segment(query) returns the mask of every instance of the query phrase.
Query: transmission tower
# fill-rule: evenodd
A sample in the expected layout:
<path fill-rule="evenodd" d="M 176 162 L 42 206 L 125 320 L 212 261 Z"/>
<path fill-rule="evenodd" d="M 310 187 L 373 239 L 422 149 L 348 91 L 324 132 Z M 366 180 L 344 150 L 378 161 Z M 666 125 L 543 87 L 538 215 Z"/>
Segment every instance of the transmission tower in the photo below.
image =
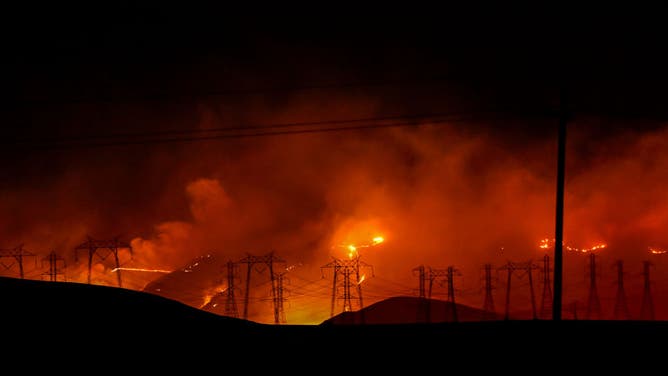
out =
<path fill-rule="evenodd" d="M 0 249 L 0 265 L 6 270 L 10 270 L 14 265 L 18 265 L 19 269 L 19 275 L 21 279 L 24 279 L 24 257 L 34 257 L 34 254 L 23 249 L 23 245 L 19 245 L 12 249 Z M 9 263 L 4 262 L 5 259 L 10 259 Z"/>
<path fill-rule="evenodd" d="M 524 275 L 528 276 L 532 309 L 532 315 L 533 319 L 537 319 L 537 315 L 533 282 L 532 271 L 539 268 L 531 261 L 519 263 L 509 262 L 507 264 L 499 268 L 499 270 L 505 270 L 507 273 L 506 300 L 505 309 L 505 319 L 509 321 L 511 284 L 512 276 L 516 271 L 524 273 L 517 276 L 521 279 Z"/>
<path fill-rule="evenodd" d="M 654 312 L 654 308 L 652 295 L 651 290 L 650 268 L 652 264 L 650 261 L 643 261 L 644 290 L 640 317 L 644 320 L 655 320 Z"/>
<path fill-rule="evenodd" d="M 425 291 L 426 274 L 424 265 L 421 265 L 413 269 L 413 273 L 418 272 L 419 284 L 418 292 L 419 298 L 426 298 Z"/>
<path fill-rule="evenodd" d="M 227 284 L 225 304 L 225 308 L 224 313 L 226 316 L 238 318 L 238 312 L 235 295 L 236 286 L 236 272 L 238 268 L 237 264 L 229 260 L 226 265 L 227 273 Z"/>
<path fill-rule="evenodd" d="M 489 319 L 494 318 L 496 314 L 494 304 L 492 290 L 494 289 L 492 275 L 492 264 L 485 264 L 484 267 L 485 274 L 484 275 L 484 285 L 485 293 L 483 306 L 484 316 L 485 319 Z"/>
<path fill-rule="evenodd" d="M 419 280 L 419 284 L 418 291 L 419 298 L 417 314 L 417 322 L 430 322 L 430 312 L 431 314 L 430 299 L 426 299 L 426 293 L 425 288 L 427 276 L 426 268 L 423 264 L 413 269 L 413 273 L 417 272 Z"/>
<path fill-rule="evenodd" d="M 53 250 L 48 256 L 42 259 L 42 269 L 47 260 L 49 264 L 49 271 L 42 274 L 42 279 L 46 279 L 48 276 L 48 280 L 53 282 L 58 281 L 66 281 L 65 274 L 61 271 L 66 268 L 66 264 L 64 259 L 60 257 Z"/>
<path fill-rule="evenodd" d="M 543 279 L 543 289 L 540 312 L 540 317 L 544 319 L 548 319 L 552 311 L 552 306 L 553 300 L 551 284 L 550 273 L 550 259 L 548 255 L 544 255 L 543 262 L 543 267 L 542 271 Z"/>
<path fill-rule="evenodd" d="M 448 317 L 453 321 L 457 322 L 457 313 L 455 297 L 454 278 L 456 276 L 461 276 L 460 272 L 452 266 L 445 269 L 435 269 L 430 267 L 423 270 L 425 279 L 429 281 L 427 292 L 427 304 L 425 308 L 427 312 L 431 310 L 430 303 L 434 282 L 439 282 L 440 285 L 445 285 L 447 288 L 447 298 L 450 303 L 451 311 L 451 317 Z M 431 317 L 427 317 L 428 321 Z M 418 266 L 418 271 L 420 270 Z M 447 309 L 446 314 L 447 316 Z"/>
<path fill-rule="evenodd" d="M 630 318 L 624 287 L 623 278 L 624 280 L 623 264 L 623 260 L 618 260 L 615 264 L 617 271 L 617 290 L 615 306 L 614 313 L 614 318 L 617 320 L 629 320 Z"/>
<path fill-rule="evenodd" d="M 285 290 L 284 287 L 284 279 L 286 272 L 277 273 L 277 286 L 276 290 L 277 292 L 276 303 L 278 306 L 279 319 L 279 323 L 285 324 L 287 322 L 284 309 L 284 304 L 285 300 L 284 295 Z"/>
<path fill-rule="evenodd" d="M 589 293 L 587 309 L 586 314 L 586 319 L 591 319 L 595 316 L 600 319 L 601 313 L 601 309 L 597 291 L 597 282 L 596 259 L 596 255 L 592 253 L 589 257 L 590 258 L 589 271 Z"/>
<path fill-rule="evenodd" d="M 131 255 L 133 251 L 130 244 L 126 242 L 120 241 L 118 237 L 110 240 L 95 240 L 88 236 L 88 240 L 75 248 L 75 260 L 78 260 L 79 251 L 88 251 L 88 270 L 87 283 L 91 284 L 91 274 L 93 258 L 96 255 L 103 261 L 107 259 L 110 255 L 114 255 L 115 266 L 115 270 L 117 274 L 118 286 L 122 288 L 122 282 L 119 255 L 119 251 L 123 249 L 128 249 Z"/>
<path fill-rule="evenodd" d="M 353 311 L 352 300 L 357 300 L 359 309 L 363 313 L 362 280 L 364 274 L 360 274 L 360 269 L 366 268 L 370 269 L 373 276 L 373 266 L 360 260 L 360 256 L 358 255 L 350 259 L 342 259 L 332 258 L 334 260 L 320 268 L 324 278 L 324 269 L 329 268 L 333 269 L 333 278 L 331 308 L 331 316 L 334 316 L 335 306 L 337 300 L 343 300 L 342 312 L 348 312 Z M 354 294 L 353 290 L 357 290 L 357 295 Z M 342 290 L 342 294 L 338 295 L 340 290 Z M 364 320 L 362 315 L 362 321 Z"/>
<path fill-rule="evenodd" d="M 433 288 L 434 282 L 439 282 L 440 285 L 444 285 L 448 283 L 448 269 L 437 269 L 429 267 L 427 271 L 426 277 L 429 282 L 428 287 L 427 296 L 431 300 Z M 449 299 L 449 294 L 448 297 Z"/>
<path fill-rule="evenodd" d="M 247 269 L 244 302 L 243 318 L 247 320 L 248 314 L 250 283 L 252 270 L 262 273 L 264 267 L 267 267 L 269 271 L 271 284 L 274 316 L 274 322 L 279 325 L 280 321 L 280 317 L 278 297 L 276 285 L 276 274 L 274 271 L 274 264 L 279 263 L 285 264 L 286 261 L 274 255 L 274 251 L 262 256 L 257 256 L 249 254 L 238 262 L 238 264 L 247 264 Z"/>
<path fill-rule="evenodd" d="M 452 314 L 452 322 L 458 322 L 457 309 L 455 298 L 454 276 L 462 276 L 460 272 L 452 266 L 447 267 L 447 277 L 448 295 L 448 299 L 451 304 Z"/>

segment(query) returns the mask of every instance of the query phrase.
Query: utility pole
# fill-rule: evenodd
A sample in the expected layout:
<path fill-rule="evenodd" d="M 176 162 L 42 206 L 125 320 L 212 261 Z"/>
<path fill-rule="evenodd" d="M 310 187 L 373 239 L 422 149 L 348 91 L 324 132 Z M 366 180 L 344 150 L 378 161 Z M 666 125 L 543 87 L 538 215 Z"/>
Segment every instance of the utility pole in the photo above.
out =
<path fill-rule="evenodd" d="M 567 125 L 569 118 L 569 112 L 567 106 L 567 95 L 565 86 L 560 88 L 560 103 L 558 125 L 558 142 L 557 165 L 556 199 L 555 228 L 555 238 L 554 257 L 555 261 L 554 270 L 554 297 L 552 309 L 554 321 L 561 321 L 562 299 L 563 257 L 563 227 L 564 205 L 565 166 Z"/>
<path fill-rule="evenodd" d="M 25 257 L 35 257 L 34 254 L 23 249 L 23 245 L 19 245 L 12 249 L 0 249 L 0 265 L 2 266 L 7 270 L 11 269 L 14 265 L 18 265 L 19 269 L 19 275 L 20 279 L 24 279 L 24 261 Z M 9 264 L 6 264 L 2 261 L 5 259 L 9 259 L 11 260 Z"/>
<path fill-rule="evenodd" d="M 91 275 L 93 259 L 96 255 L 103 261 L 111 255 L 114 256 L 115 267 L 117 276 L 118 287 L 122 287 L 122 282 L 120 265 L 119 252 L 120 250 L 125 249 L 129 250 L 131 256 L 133 251 L 130 244 L 126 242 L 120 241 L 118 237 L 108 240 L 95 240 L 88 236 L 88 240 L 75 248 L 75 258 L 78 262 L 78 257 L 79 251 L 84 251 L 88 252 L 88 268 L 87 283 L 91 285 Z"/>
<path fill-rule="evenodd" d="M 614 318 L 617 320 L 629 320 L 630 316 L 629 312 L 624 288 L 624 284 L 623 280 L 624 276 L 623 267 L 623 260 L 619 260 L 615 263 L 617 270 L 617 290 L 615 307 L 614 314 Z"/>
<path fill-rule="evenodd" d="M 542 295 L 540 313 L 540 317 L 544 319 L 548 318 L 548 316 L 551 310 L 553 302 L 552 289 L 550 278 L 550 259 L 548 255 L 544 255 L 543 262 L 543 267 L 542 271 L 543 277 L 543 291 Z"/>
<path fill-rule="evenodd" d="M 495 318 L 496 314 L 494 306 L 492 291 L 494 289 L 492 277 L 492 264 L 484 264 L 484 287 L 485 291 L 483 307 L 484 315 L 485 319 Z"/>
<path fill-rule="evenodd" d="M 589 257 L 590 258 L 589 271 L 589 294 L 587 310 L 586 315 L 586 319 L 592 319 L 593 315 L 600 319 L 601 311 L 600 302 L 598 297 L 597 288 L 596 255 L 592 253 Z"/>
<path fill-rule="evenodd" d="M 274 264 L 279 263 L 285 264 L 285 260 L 284 260 L 274 255 L 274 251 L 262 256 L 258 256 L 247 254 L 247 256 L 239 261 L 238 264 L 246 264 L 247 268 L 245 289 L 243 318 L 247 320 L 248 316 L 249 296 L 251 275 L 252 269 L 260 272 L 264 269 L 258 269 L 258 267 L 267 267 L 269 271 L 271 284 L 274 316 L 274 321 L 276 324 L 280 323 L 280 313 L 277 299 L 276 280 L 276 274 L 274 271 Z"/>
<path fill-rule="evenodd" d="M 49 264 L 49 271 L 42 274 L 42 278 L 48 277 L 48 280 L 53 282 L 58 281 L 66 281 L 65 275 L 61 270 L 66 268 L 66 264 L 64 259 L 60 257 L 53 250 L 48 256 L 42 259 L 42 269 L 47 260 Z M 59 276 L 62 277 L 59 280 Z"/>
<path fill-rule="evenodd" d="M 646 320 L 655 320 L 654 312 L 654 308 L 652 295 L 651 290 L 650 268 L 652 264 L 650 261 L 643 261 L 643 266 L 644 288 L 643 298 L 641 308 L 641 319 Z"/>

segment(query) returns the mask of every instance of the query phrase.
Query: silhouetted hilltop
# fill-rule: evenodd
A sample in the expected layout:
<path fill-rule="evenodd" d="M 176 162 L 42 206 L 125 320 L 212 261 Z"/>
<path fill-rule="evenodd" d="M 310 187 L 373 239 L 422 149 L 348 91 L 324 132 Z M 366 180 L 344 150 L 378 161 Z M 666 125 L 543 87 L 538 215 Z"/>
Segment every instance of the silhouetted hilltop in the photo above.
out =
<path fill-rule="evenodd" d="M 413 297 L 393 297 L 373 304 L 360 311 L 344 312 L 327 320 L 322 324 L 404 324 L 427 323 L 438 323 L 460 321 L 460 322 L 494 320 L 501 319 L 497 314 L 489 314 L 479 309 L 460 304 L 456 304 L 456 320 L 452 304 L 446 301 Z"/>
<path fill-rule="evenodd" d="M 331 325 L 327 322 L 316 326 L 294 325 L 267 325 L 219 316 L 156 295 L 113 287 L 0 278 L 4 351 L 6 362 L 21 361 L 33 371 L 38 368 L 52 369 L 53 364 L 87 370 L 92 367 L 158 371 L 184 366 L 195 375 L 221 361 L 233 364 L 242 361 L 253 365 L 252 369 L 288 369 L 296 373 L 311 373 L 332 361 L 359 360 L 358 369 L 382 371 L 418 364 L 429 369 L 447 362 L 464 365 L 474 364 L 476 370 L 501 364 L 503 360 L 522 359 L 526 364 L 547 363 L 547 357 L 554 355 L 556 368 L 582 364 L 599 367 L 613 358 L 615 365 L 645 365 L 662 361 L 660 344 L 668 333 L 668 322 L 612 321 L 562 321 L 524 320 L 418 324 L 383 324 L 381 320 L 404 320 L 415 314 L 411 310 L 419 299 L 398 297 L 369 306 L 365 312 L 374 325 Z M 480 310 L 458 305 L 462 319 L 472 319 Z"/>

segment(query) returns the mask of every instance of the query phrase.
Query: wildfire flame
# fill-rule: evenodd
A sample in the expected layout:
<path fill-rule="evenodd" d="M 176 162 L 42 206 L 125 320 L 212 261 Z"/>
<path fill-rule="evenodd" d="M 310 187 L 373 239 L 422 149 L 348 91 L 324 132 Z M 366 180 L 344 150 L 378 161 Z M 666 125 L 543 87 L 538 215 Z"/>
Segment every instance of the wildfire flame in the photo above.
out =
<path fill-rule="evenodd" d="M 351 260 L 353 257 L 357 252 L 357 247 L 354 245 L 351 244 L 347 246 L 347 247 L 349 251 L 348 256 Z"/>
<path fill-rule="evenodd" d="M 363 274 L 360 278 L 358 282 L 356 283 L 359 285 L 363 282 L 364 282 L 366 278 L 365 274 Z"/>
<path fill-rule="evenodd" d="M 587 253 L 592 252 L 597 250 L 606 248 L 607 246 L 606 244 L 600 243 L 602 244 L 598 244 L 590 248 L 582 249 L 566 246 L 566 249 L 573 251 L 584 253 Z"/>
<path fill-rule="evenodd" d="M 376 246 L 384 242 L 385 240 L 383 236 L 377 236 L 372 239 L 371 243 L 361 244 L 344 244 L 339 246 L 347 249 L 348 253 L 348 257 L 351 259 L 357 255 L 358 255 L 360 248 L 368 248 Z"/>
<path fill-rule="evenodd" d="M 597 244 L 592 247 L 588 248 L 578 248 L 567 245 L 563 242 L 563 246 L 566 250 L 575 252 L 584 253 L 589 253 L 598 250 L 606 248 L 608 244 L 602 243 Z M 554 246 L 555 241 L 546 238 L 539 241 L 539 249 L 548 249 Z"/>
<path fill-rule="evenodd" d="M 200 309 L 204 308 L 206 306 L 210 303 L 214 296 L 221 293 L 225 292 L 227 289 L 227 287 L 221 289 L 217 287 L 205 294 L 203 299 L 203 303 L 200 307 Z"/>
<path fill-rule="evenodd" d="M 119 267 L 118 267 L 113 269 L 112 268 L 111 272 L 122 271 L 132 271 L 143 272 L 162 273 L 171 273 L 171 271 L 167 270 L 153 269 L 135 268 Z"/>
<path fill-rule="evenodd" d="M 668 253 L 668 251 L 666 250 L 661 249 L 656 247 L 648 247 L 649 252 L 652 254 L 663 254 Z"/>

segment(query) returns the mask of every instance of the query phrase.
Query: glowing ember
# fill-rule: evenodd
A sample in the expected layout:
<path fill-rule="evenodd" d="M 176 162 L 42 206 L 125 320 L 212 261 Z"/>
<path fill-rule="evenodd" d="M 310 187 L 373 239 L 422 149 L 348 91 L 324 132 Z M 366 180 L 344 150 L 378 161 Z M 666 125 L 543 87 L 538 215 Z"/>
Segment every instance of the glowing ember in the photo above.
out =
<path fill-rule="evenodd" d="M 300 266 L 302 266 L 302 263 L 296 263 L 298 264 L 291 265 L 287 267 L 286 267 L 285 271 L 290 271 Z"/>
<path fill-rule="evenodd" d="M 365 278 L 366 278 L 364 273 L 360 278 L 358 282 L 357 283 L 358 285 L 362 283 L 363 281 L 364 283 Z"/>
<path fill-rule="evenodd" d="M 652 254 L 664 254 L 668 252 L 667 250 L 665 250 L 655 247 L 648 247 L 649 252 Z"/>
<path fill-rule="evenodd" d="M 171 271 L 167 270 L 154 269 L 134 268 L 119 267 L 111 270 L 111 272 L 122 271 L 132 271 L 143 272 L 162 273 L 171 273 Z"/>
<path fill-rule="evenodd" d="M 381 236 L 377 236 L 372 239 L 372 245 L 377 245 L 384 242 L 384 238 Z"/>

